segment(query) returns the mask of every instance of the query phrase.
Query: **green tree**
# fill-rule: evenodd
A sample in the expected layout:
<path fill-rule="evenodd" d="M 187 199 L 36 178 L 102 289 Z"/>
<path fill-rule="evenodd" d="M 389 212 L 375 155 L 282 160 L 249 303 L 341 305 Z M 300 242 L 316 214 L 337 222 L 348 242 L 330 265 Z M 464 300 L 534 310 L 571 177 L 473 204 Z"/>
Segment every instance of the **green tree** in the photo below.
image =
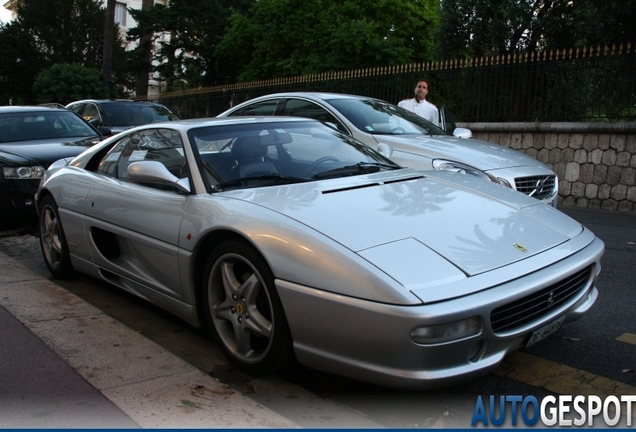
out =
<path fill-rule="evenodd" d="M 34 103 L 38 96 L 32 93 L 33 84 L 39 72 L 56 64 L 77 64 L 92 68 L 101 66 L 105 15 L 100 0 L 21 0 L 17 2 L 16 19 L 0 27 L 0 97 L 6 100 L 11 99 L 13 103 Z M 127 78 L 124 48 L 119 37 L 115 55 L 114 74 L 122 85 Z"/>
<path fill-rule="evenodd" d="M 540 50 L 559 49 L 636 42 L 636 3 L 632 0 L 613 0 L 609 1 L 585 0 L 442 0 L 441 5 L 437 52 L 440 58 L 472 57 L 529 52 Z"/>
<path fill-rule="evenodd" d="M 88 68 L 77 64 L 56 64 L 51 67 L 40 72 L 37 76 L 33 85 L 33 93 L 37 95 L 37 102 L 41 103 L 56 102 L 66 104 L 78 99 L 91 98 L 102 98 L 107 96 L 102 81 L 102 74 L 100 70 Z"/>
<path fill-rule="evenodd" d="M 29 103 L 34 101 L 31 90 L 36 74 L 46 65 L 41 54 L 31 42 L 31 36 L 29 31 L 14 21 L 8 23 L 0 25 L 0 71 L 0 103 L 4 105 Z"/>
<path fill-rule="evenodd" d="M 609 0 L 605 1 L 593 0 L 578 0 L 574 2 L 562 0 L 551 2 L 551 7 L 547 9 L 540 22 L 541 33 L 545 39 L 543 46 L 536 44 L 540 47 L 549 49 L 560 48 L 599 46 L 607 46 L 631 43 L 633 45 L 636 41 L 636 2 L 632 0 Z"/>
<path fill-rule="evenodd" d="M 438 0 L 316 0 L 312 1 L 296 0 L 260 0 L 253 4 L 248 14 L 237 12 L 232 15 L 229 27 L 217 50 L 217 56 L 225 62 L 230 73 L 229 80 L 235 77 L 242 81 L 287 76 L 425 61 L 433 59 L 434 36 L 438 18 Z"/>
<path fill-rule="evenodd" d="M 233 10 L 246 11 L 256 0 L 171 0 L 167 6 L 158 3 L 147 10 L 129 10 L 138 25 L 128 31 L 128 39 L 141 41 L 134 53 L 139 73 L 147 72 L 147 53 L 155 46 L 159 46 L 153 56 L 155 63 L 153 70 L 160 74 L 162 81 L 166 82 L 169 90 L 207 86 L 223 83 L 224 74 L 224 61 L 215 56 L 216 47 L 223 36 L 229 17 Z M 153 34 L 152 41 L 141 38 L 149 34 Z"/>

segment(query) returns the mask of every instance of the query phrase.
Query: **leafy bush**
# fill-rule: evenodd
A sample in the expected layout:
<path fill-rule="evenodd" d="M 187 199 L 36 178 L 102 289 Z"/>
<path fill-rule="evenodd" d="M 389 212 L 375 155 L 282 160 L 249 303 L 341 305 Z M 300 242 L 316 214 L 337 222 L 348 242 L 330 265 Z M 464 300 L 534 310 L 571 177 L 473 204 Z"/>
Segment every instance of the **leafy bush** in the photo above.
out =
<path fill-rule="evenodd" d="M 106 97 L 105 90 L 102 81 L 102 75 L 100 70 L 88 68 L 78 64 L 55 64 L 49 68 L 44 70 L 38 74 L 33 85 L 33 93 L 36 95 L 38 103 L 44 103 L 55 102 L 65 104 L 69 103 L 75 100 L 91 98 L 101 98 Z"/>

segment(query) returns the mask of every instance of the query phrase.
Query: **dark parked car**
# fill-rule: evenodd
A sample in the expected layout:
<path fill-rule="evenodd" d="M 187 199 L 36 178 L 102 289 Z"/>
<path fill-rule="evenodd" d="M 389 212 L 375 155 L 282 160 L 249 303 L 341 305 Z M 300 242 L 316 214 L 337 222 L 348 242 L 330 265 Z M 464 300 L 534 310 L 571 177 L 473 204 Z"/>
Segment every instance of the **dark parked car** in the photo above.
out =
<path fill-rule="evenodd" d="M 101 141 L 105 136 L 70 110 L 38 106 L 27 107 L 23 106 L 2 106 L 0 112 L 0 220 L 7 220 L 27 214 L 35 216 L 36 212 L 33 199 L 43 173 L 52 163 L 60 159 L 74 157 L 91 146 Z"/>
<path fill-rule="evenodd" d="M 39 106 L 56 108 L 66 108 L 65 105 L 59 103 L 51 102 L 49 103 L 45 103 L 37 105 Z"/>
<path fill-rule="evenodd" d="M 115 134 L 133 127 L 160 121 L 167 121 L 178 120 L 179 117 L 163 105 L 146 101 L 120 100 L 83 100 L 70 103 L 66 107 L 81 116 L 95 127 L 106 126 L 110 128 L 113 134 Z"/>

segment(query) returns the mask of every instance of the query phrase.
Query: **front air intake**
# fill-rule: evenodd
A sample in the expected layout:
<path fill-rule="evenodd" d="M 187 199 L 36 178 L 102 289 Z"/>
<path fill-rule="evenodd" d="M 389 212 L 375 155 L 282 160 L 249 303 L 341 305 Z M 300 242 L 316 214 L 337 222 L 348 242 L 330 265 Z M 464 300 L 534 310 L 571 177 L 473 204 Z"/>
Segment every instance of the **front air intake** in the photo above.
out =
<path fill-rule="evenodd" d="M 590 266 L 561 281 L 528 296 L 495 309 L 491 314 L 490 318 L 492 328 L 495 333 L 509 331 L 539 319 L 551 311 L 556 309 L 565 304 L 588 286 L 588 282 L 593 278 L 593 266 Z"/>

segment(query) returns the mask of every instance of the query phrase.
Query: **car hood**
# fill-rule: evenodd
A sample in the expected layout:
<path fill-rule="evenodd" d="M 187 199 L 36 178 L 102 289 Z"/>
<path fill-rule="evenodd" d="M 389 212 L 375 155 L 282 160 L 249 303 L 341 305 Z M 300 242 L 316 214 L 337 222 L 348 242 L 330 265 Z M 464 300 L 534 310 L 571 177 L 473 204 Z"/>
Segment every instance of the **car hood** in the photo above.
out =
<path fill-rule="evenodd" d="M 372 135 L 378 143 L 385 143 L 390 145 L 396 150 L 417 155 L 425 151 L 427 156 L 433 159 L 446 159 L 465 163 L 485 171 L 524 166 L 535 166 L 540 165 L 548 169 L 545 165 L 533 158 L 521 152 L 496 144 L 485 141 L 473 139 L 463 139 L 450 136 L 432 136 L 420 135 L 416 136 Z"/>
<path fill-rule="evenodd" d="M 414 253 L 440 256 L 469 276 L 475 275 L 525 259 L 568 241 L 582 231 L 581 225 L 562 213 L 525 195 L 486 181 L 468 180 L 462 174 L 430 172 L 425 175 L 416 171 L 401 170 L 390 173 L 356 177 L 354 181 L 346 179 L 231 192 L 234 196 L 280 213 L 310 227 L 364 257 L 380 253 L 390 253 L 398 242 Z M 373 262 L 383 261 L 369 258 Z"/>
<path fill-rule="evenodd" d="M 65 139 L 64 141 L 51 142 L 50 140 L 41 140 L 27 141 L 12 143 L 0 143 L 0 160 L 6 164 L 39 164 L 46 168 L 56 160 L 76 156 L 101 140 L 102 136 L 98 137 Z"/>

